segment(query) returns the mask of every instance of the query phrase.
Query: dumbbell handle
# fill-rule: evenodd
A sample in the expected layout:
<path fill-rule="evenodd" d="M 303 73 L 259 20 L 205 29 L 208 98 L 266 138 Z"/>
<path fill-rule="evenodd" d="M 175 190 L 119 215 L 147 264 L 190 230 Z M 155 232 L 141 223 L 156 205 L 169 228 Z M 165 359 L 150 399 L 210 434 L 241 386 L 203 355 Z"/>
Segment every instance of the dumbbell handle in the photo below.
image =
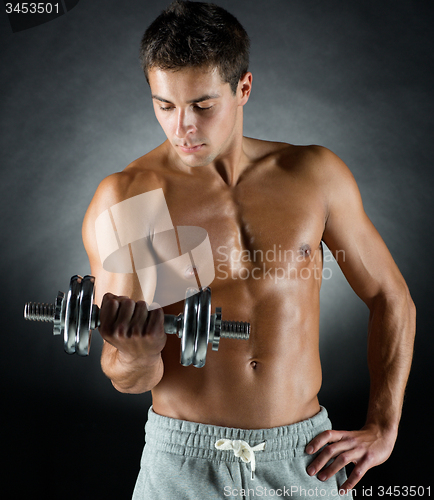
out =
<path fill-rule="evenodd" d="M 40 303 L 26 302 L 24 310 L 24 318 L 31 321 L 54 322 L 55 318 L 55 305 L 51 303 Z M 225 321 L 221 321 L 221 326 L 220 337 L 234 339 L 248 339 L 250 331 L 250 324 L 246 322 Z M 181 337 L 183 314 L 174 315 L 164 314 L 164 329 L 166 334 L 175 334 Z M 92 330 L 100 327 L 100 320 L 99 316 L 100 310 L 98 306 L 93 304 L 92 309 L 91 322 L 90 326 Z M 216 314 L 211 314 L 211 323 L 215 319 Z M 60 334 L 60 331 L 53 331 L 54 334 Z"/>

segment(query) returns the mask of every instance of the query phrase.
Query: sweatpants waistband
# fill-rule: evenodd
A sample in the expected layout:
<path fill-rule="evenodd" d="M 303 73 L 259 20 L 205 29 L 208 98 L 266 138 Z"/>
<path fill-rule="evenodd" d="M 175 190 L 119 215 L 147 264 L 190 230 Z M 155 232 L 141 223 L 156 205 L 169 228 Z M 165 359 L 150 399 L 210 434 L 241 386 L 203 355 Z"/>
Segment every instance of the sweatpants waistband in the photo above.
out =
<path fill-rule="evenodd" d="M 256 461 L 264 461 L 283 460 L 304 454 L 306 445 L 318 434 L 332 428 L 326 409 L 322 406 L 317 414 L 306 420 L 286 426 L 262 429 L 245 429 L 217 426 L 175 419 L 156 414 L 151 406 L 145 428 L 146 442 L 152 449 L 174 454 L 220 461 L 232 462 L 240 460 L 231 450 L 222 450 L 216 449 L 215 444 L 219 439 L 240 440 L 247 442 L 252 448 L 265 442 L 264 450 L 257 454 Z"/>

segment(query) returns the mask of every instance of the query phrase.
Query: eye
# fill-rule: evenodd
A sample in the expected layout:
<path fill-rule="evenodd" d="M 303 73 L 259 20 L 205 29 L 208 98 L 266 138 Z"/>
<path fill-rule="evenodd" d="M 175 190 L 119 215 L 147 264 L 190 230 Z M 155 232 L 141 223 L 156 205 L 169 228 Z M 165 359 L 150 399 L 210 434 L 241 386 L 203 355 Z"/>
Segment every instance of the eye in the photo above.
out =
<path fill-rule="evenodd" d="M 160 110 L 165 111 L 170 111 L 174 108 L 172 107 L 164 107 L 160 106 Z"/>
<path fill-rule="evenodd" d="M 194 106 L 196 110 L 201 111 L 205 111 L 210 110 L 213 106 L 206 107 L 202 107 L 195 105 L 197 106 Z"/>

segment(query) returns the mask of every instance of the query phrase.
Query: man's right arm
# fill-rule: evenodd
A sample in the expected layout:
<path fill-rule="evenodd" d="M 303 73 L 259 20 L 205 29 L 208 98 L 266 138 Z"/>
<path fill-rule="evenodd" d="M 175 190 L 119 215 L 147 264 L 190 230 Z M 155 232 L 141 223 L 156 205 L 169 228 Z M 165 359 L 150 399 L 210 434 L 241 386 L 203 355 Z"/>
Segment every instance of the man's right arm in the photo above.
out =
<path fill-rule="evenodd" d="M 130 181 L 128 174 L 118 173 L 104 179 L 99 186 L 85 215 L 82 231 L 84 245 L 89 258 L 92 275 L 96 277 L 95 301 L 100 307 L 100 324 L 99 331 L 104 340 L 101 361 L 103 371 L 111 380 L 115 388 L 121 392 L 134 393 L 143 393 L 155 387 L 163 376 L 163 362 L 161 356 L 167 337 L 164 331 L 164 315 L 162 309 L 157 307 L 149 312 L 143 299 L 143 291 L 135 273 L 111 273 L 104 269 L 100 258 L 95 227 L 95 221 L 100 214 L 111 207 L 129 197 L 128 188 Z"/>

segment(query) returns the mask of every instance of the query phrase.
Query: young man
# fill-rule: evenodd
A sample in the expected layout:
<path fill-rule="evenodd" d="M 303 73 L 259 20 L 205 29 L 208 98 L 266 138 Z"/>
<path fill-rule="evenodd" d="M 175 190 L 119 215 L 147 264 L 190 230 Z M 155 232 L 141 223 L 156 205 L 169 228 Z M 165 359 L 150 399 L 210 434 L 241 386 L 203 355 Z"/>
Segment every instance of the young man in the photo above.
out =
<path fill-rule="evenodd" d="M 237 20 L 223 9 L 210 4 L 176 1 L 150 25 L 142 40 L 142 63 L 151 91 L 156 116 L 168 139 L 162 145 L 101 182 L 84 219 L 83 237 L 97 285 L 97 302 L 101 302 L 102 368 L 117 390 L 133 394 L 152 390 L 153 402 L 146 428 L 146 444 L 133 499 L 204 498 L 211 499 L 236 497 L 273 489 L 276 496 L 295 498 L 334 497 L 338 489 L 351 490 L 370 468 L 385 461 L 393 450 L 401 413 L 404 391 L 410 368 L 415 328 L 415 309 L 404 280 L 385 245 L 365 213 L 355 179 L 341 160 L 325 148 L 261 141 L 243 136 L 243 108 L 250 96 L 253 75 L 248 71 L 249 38 Z M 97 219 L 102 213 L 113 218 L 113 207 L 142 194 L 152 194 L 161 189 L 174 226 L 197 226 L 207 231 L 215 265 L 215 277 L 211 284 L 213 305 L 221 306 L 225 317 L 251 323 L 250 340 L 222 340 L 219 352 L 209 354 L 204 368 L 184 367 L 179 362 L 179 338 L 164 333 L 163 315 L 182 312 L 182 301 L 161 308 L 152 303 L 156 280 L 140 280 L 136 271 L 117 273 L 102 263 L 106 240 Z M 317 395 L 321 385 L 319 350 L 319 297 L 322 263 L 322 241 L 330 248 L 352 288 L 370 309 L 368 357 L 372 385 L 365 427 L 356 431 L 332 431 L 325 409 L 319 406 Z M 141 222 L 152 248 L 156 226 L 138 210 L 134 214 L 134 224 L 127 216 L 118 220 L 118 232 Z M 351 462 L 357 465 L 347 480 L 344 467 Z M 184 270 L 199 275 L 200 269 Z M 165 250 L 154 248 L 154 255 Z"/>

